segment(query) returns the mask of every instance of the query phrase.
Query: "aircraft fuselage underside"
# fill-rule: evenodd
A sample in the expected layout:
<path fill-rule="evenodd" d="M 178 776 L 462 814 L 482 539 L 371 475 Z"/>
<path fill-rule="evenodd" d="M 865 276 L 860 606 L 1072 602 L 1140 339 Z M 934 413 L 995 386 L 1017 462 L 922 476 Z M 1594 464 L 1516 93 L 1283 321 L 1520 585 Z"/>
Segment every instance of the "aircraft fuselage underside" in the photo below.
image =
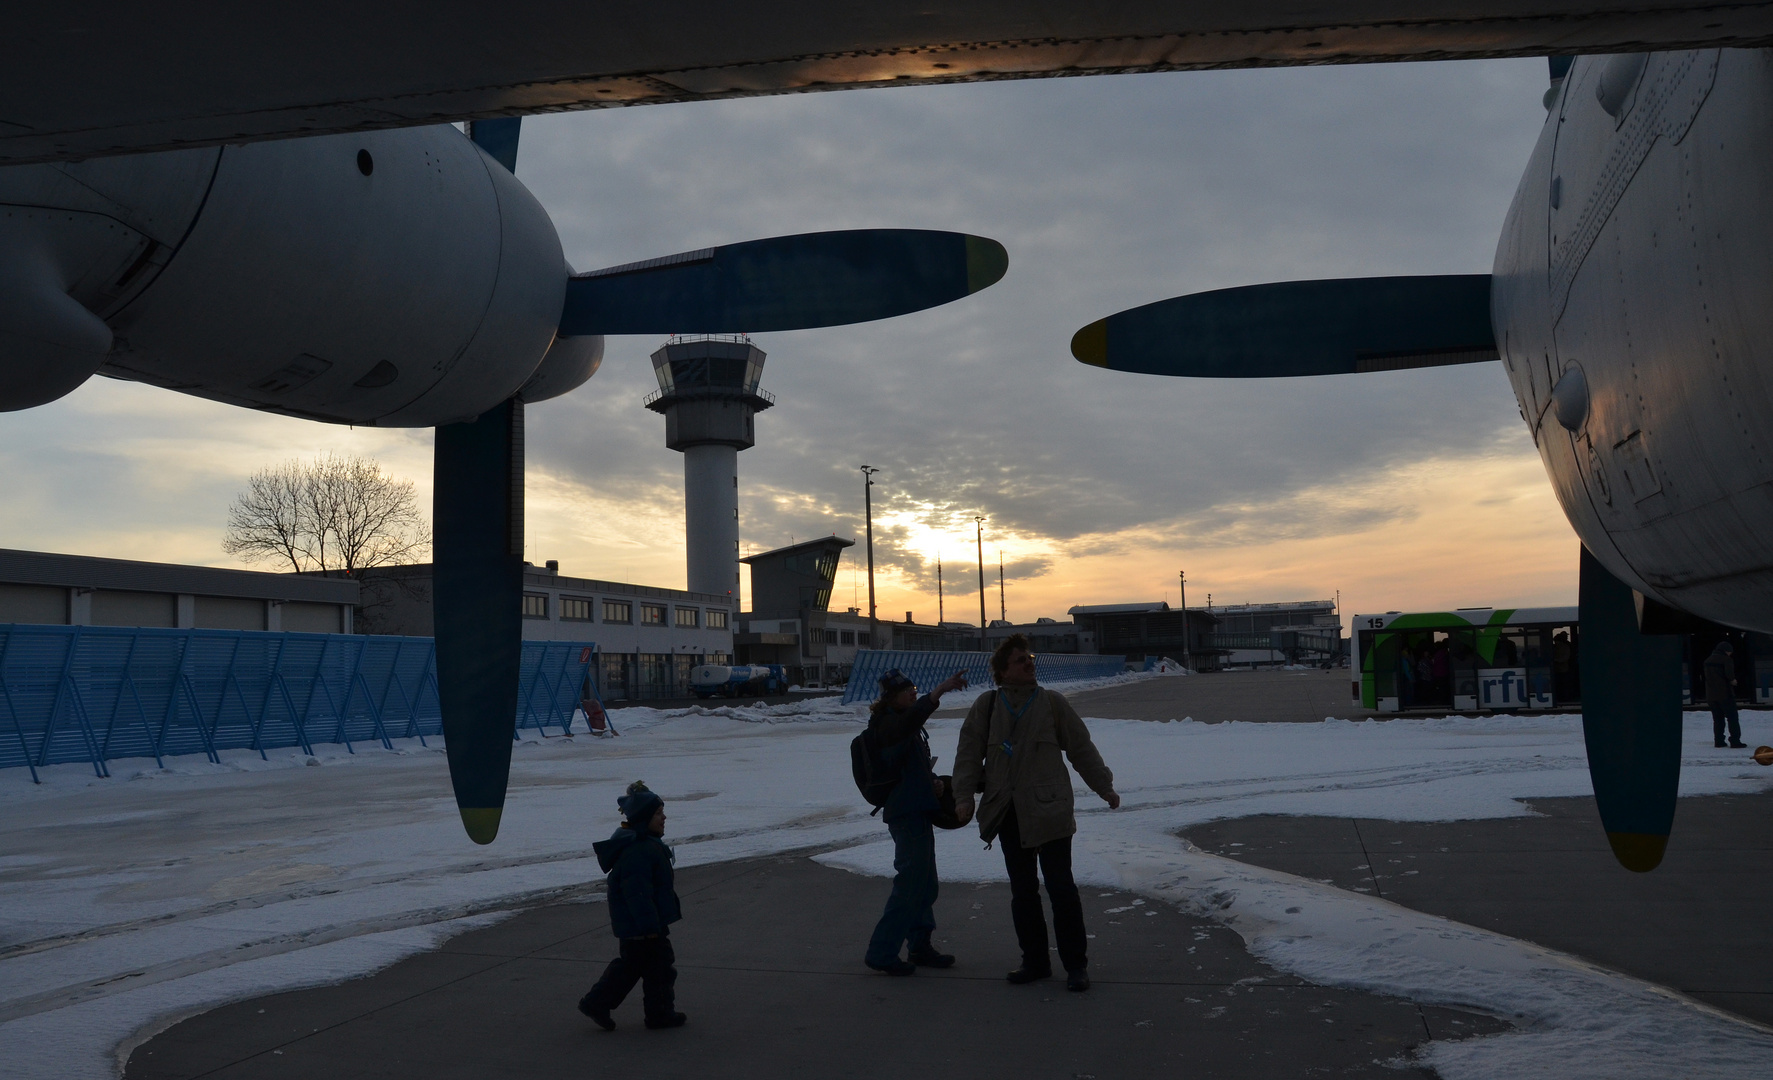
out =
<path fill-rule="evenodd" d="M 1773 632 L 1773 386 L 1768 382 L 1773 345 L 1773 207 L 1766 196 L 1773 186 L 1773 57 L 1759 49 L 1577 58 L 1562 85 L 1510 210 L 1495 261 L 1491 309 L 1499 352 L 1563 509 L 1587 547 L 1620 580 L 1679 609 L 1731 626 Z"/>

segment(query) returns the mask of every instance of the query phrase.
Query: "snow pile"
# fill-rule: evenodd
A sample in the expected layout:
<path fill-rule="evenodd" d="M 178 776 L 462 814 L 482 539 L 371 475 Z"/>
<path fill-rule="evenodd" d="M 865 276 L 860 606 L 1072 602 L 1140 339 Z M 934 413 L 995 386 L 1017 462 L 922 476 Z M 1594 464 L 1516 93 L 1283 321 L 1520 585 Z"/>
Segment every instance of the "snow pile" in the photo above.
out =
<path fill-rule="evenodd" d="M 609 721 L 621 733 L 646 731 L 663 722 L 685 718 L 716 717 L 751 723 L 773 724 L 836 721 L 866 722 L 869 707 L 865 704 L 844 705 L 838 695 L 825 696 L 772 705 L 759 701 L 752 704 L 702 705 L 669 709 L 633 706 L 608 710 Z"/>
<path fill-rule="evenodd" d="M 396 749 L 317 747 L 317 754 L 228 752 L 220 766 L 198 759 L 115 763 L 113 780 L 55 765 L 36 787 L 19 771 L 0 774 L 0 1045 L 8 1046 L 8 1076 L 112 1077 L 121 1053 L 179 1017 L 231 999 L 362 975 L 519 904 L 590 897 L 602 879 L 589 847 L 616 823 L 615 795 L 637 777 L 667 797 L 680 866 L 800 849 L 826 849 L 823 861 L 869 873 L 890 873 L 890 843 L 852 787 L 846 749 L 864 710 L 821 698 L 781 705 L 617 710 L 618 739 L 530 735 L 514 747 L 512 788 L 498 843 L 481 849 L 463 839 L 440 746 L 401 741 Z M 1080 793 L 1079 879 L 1167 898 L 1228 921 L 1266 961 L 1310 979 L 1522 1015 L 1515 1033 L 1430 1047 L 1430 1062 L 1446 1076 L 1745 1076 L 1773 1047 L 1761 1029 L 1538 947 L 1184 848 L 1173 832 L 1198 821 L 1260 813 L 1315 813 L 1426 821 L 1525 814 L 1519 798 L 1585 794 L 1589 790 L 1578 721 L 1558 716 L 1294 724 L 1089 722 L 1127 804 L 1115 813 Z M 1689 794 L 1765 791 L 1773 772 L 1710 749 L 1709 717 L 1688 720 L 1682 790 Z M 1001 880 L 1001 857 L 967 829 L 939 836 L 945 878 Z M 931 723 L 935 751 L 950 762 L 958 718 Z M 1773 717 L 1755 712 L 1743 717 L 1750 741 L 1773 741 Z"/>

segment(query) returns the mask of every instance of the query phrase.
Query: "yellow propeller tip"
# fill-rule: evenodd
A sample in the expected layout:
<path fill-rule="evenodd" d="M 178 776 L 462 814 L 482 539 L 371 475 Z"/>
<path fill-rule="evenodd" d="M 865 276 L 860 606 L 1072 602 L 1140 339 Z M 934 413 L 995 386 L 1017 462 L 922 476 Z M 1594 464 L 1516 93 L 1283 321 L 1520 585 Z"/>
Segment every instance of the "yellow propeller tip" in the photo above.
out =
<path fill-rule="evenodd" d="M 460 813 L 466 833 L 474 843 L 482 845 L 491 844 L 498 834 L 503 807 L 478 808 L 460 807 Z"/>
<path fill-rule="evenodd" d="M 1663 859 L 1668 841 L 1668 835 L 1636 833 L 1608 832 L 1608 839 L 1617 860 L 1624 868 L 1639 873 L 1649 872 L 1657 867 Z"/>
<path fill-rule="evenodd" d="M 1075 358 L 1084 363 L 1105 368 L 1107 367 L 1107 329 L 1106 320 L 1099 320 L 1080 329 L 1074 336 L 1071 343 L 1071 350 Z"/>
<path fill-rule="evenodd" d="M 989 238 L 967 235 L 965 241 L 968 294 L 975 293 L 996 283 L 1006 274 L 1008 265 L 1007 251 L 1002 244 Z"/>

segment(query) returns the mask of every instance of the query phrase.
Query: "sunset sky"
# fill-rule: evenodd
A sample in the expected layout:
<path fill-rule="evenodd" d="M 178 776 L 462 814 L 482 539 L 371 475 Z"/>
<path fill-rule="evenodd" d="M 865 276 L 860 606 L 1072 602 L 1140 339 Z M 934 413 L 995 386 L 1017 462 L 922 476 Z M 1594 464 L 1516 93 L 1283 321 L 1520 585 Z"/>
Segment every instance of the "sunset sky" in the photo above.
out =
<path fill-rule="evenodd" d="M 864 326 L 764 335 L 765 385 L 780 402 L 757 419 L 758 446 L 740 455 L 742 544 L 754 551 L 830 533 L 862 539 L 861 463 L 876 465 L 876 557 L 881 617 L 935 619 L 935 562 L 942 558 L 949 619 L 977 620 L 973 515 L 984 514 L 989 617 L 997 618 L 996 564 L 1003 553 L 1009 618 L 1061 617 L 1074 604 L 1177 598 L 1176 571 L 1187 570 L 1191 605 L 1334 597 L 1351 612 L 1574 602 L 1577 552 L 1498 365 L 1292 381 L 1196 382 L 1100 371 L 1070 359 L 1071 333 L 1110 312 L 1186 292 L 1294 278 L 1488 272 L 1503 216 L 1544 117 L 1545 62 L 1520 60 L 1131 76 L 846 92 L 540 117 L 525 121 L 517 171 L 553 215 L 572 265 L 582 270 L 726 242 L 809 230 L 888 226 L 962 230 L 998 238 L 1011 254 L 1007 278 L 986 292 L 932 311 Z M 97 379 L 58 403 L 8 417 L 0 436 L 10 509 L 5 547 L 237 566 L 219 547 L 229 501 L 256 468 L 329 449 L 365 452 L 430 496 L 430 431 L 349 430 L 240 410 L 137 385 Z M 660 340 L 612 337 L 601 373 L 570 396 L 530 407 L 527 525 L 531 560 L 559 559 L 565 574 L 683 587 L 682 458 L 664 446 L 664 420 L 639 404 L 655 385 L 647 359 Z M 867 600 L 859 542 L 842 563 L 833 608 Z"/>

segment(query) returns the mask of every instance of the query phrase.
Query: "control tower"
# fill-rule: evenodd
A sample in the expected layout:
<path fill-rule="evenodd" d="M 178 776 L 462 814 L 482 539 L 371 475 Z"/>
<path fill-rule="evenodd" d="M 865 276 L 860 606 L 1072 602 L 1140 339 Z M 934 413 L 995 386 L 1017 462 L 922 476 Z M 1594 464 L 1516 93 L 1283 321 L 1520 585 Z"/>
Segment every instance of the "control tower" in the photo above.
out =
<path fill-rule="evenodd" d="M 660 389 L 645 400 L 646 407 L 667 417 L 667 447 L 684 453 L 687 560 L 687 588 L 691 591 L 737 596 L 739 588 L 739 542 L 737 453 L 754 445 L 754 414 L 775 404 L 773 396 L 758 388 L 766 354 L 744 337 L 673 338 L 651 356 Z"/>

